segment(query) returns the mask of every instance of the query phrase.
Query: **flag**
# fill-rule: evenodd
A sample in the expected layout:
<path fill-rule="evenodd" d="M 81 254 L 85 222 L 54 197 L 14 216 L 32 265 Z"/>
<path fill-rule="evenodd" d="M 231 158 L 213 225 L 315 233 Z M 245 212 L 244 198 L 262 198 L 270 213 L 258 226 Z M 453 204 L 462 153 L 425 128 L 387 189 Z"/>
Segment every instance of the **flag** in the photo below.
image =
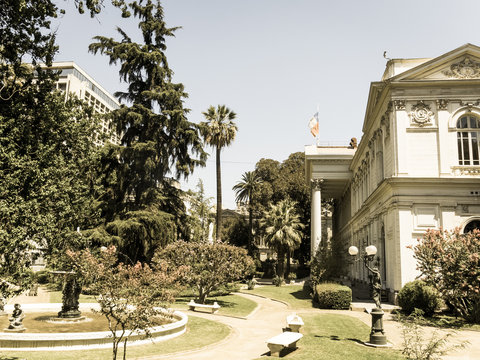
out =
<path fill-rule="evenodd" d="M 318 135 L 319 131 L 319 127 L 318 112 L 316 112 L 310 120 L 308 125 L 309 125 L 310 130 L 311 134 L 315 137 Z"/>

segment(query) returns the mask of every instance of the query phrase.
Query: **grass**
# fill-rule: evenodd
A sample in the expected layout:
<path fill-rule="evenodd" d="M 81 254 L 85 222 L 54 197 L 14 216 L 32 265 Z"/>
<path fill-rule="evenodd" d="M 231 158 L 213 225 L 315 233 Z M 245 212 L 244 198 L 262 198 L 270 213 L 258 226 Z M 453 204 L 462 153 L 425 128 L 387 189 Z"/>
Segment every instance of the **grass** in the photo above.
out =
<path fill-rule="evenodd" d="M 289 304 L 291 308 L 296 309 L 309 309 L 313 308 L 312 300 L 309 294 L 303 290 L 303 285 L 286 285 L 278 287 L 271 285 L 265 285 L 267 286 L 256 287 L 252 290 L 242 290 L 242 292 L 249 294 L 253 294 L 262 296 L 273 299 L 278 300 L 285 302 Z"/>
<path fill-rule="evenodd" d="M 421 326 L 428 326 L 440 328 L 460 330 L 465 330 L 480 331 L 480 324 L 474 324 L 466 322 L 463 318 L 459 317 L 455 317 L 451 315 L 445 314 L 436 314 L 430 317 L 422 317 L 417 320 Z M 407 316 L 401 313 L 397 315 L 406 320 Z"/>
<path fill-rule="evenodd" d="M 212 321 L 193 316 L 189 316 L 188 329 L 186 333 L 176 338 L 150 345 L 127 346 L 127 359 L 135 359 L 147 356 L 161 355 L 190 350 L 197 349 L 222 340 L 230 334 L 230 329 L 225 325 Z M 78 359 L 87 360 L 92 360 L 111 359 L 113 351 L 109 348 L 100 350 L 79 350 L 38 352 L 2 351 L 0 356 L 0 360 L 47 360 L 74 360 Z M 121 348 L 122 353 L 118 355 L 118 359 L 121 359 L 123 355 L 123 348 Z"/>
<path fill-rule="evenodd" d="M 256 307 L 257 303 L 249 299 L 236 295 L 225 295 L 221 296 L 212 297 L 207 299 L 207 304 L 212 304 L 215 300 L 221 307 L 218 312 L 218 314 L 232 316 L 245 317 L 253 311 Z M 176 309 L 183 310 L 188 309 L 187 303 L 194 297 L 181 297 L 176 300 L 172 307 Z M 208 310 L 200 310 L 203 311 L 210 311 Z"/>
<path fill-rule="evenodd" d="M 332 314 L 313 314 L 300 314 L 306 325 L 302 329 L 303 337 L 297 344 L 298 348 L 288 354 L 287 358 L 291 360 L 343 360 L 347 359 L 364 360 L 399 360 L 404 358 L 399 351 L 391 349 L 370 348 L 363 345 L 362 342 L 369 339 L 370 328 L 359 320 L 346 315 Z M 263 360 L 263 357 L 256 360 Z"/>

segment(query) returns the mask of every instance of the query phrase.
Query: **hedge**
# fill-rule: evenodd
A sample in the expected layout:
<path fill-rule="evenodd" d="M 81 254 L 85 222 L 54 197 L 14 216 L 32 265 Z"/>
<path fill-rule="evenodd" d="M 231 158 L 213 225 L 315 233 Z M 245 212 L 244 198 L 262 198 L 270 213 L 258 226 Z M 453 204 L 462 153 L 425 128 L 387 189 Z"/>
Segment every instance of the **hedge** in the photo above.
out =
<path fill-rule="evenodd" d="M 320 308 L 327 309 L 349 309 L 352 298 L 352 292 L 350 288 L 346 286 L 334 283 L 322 283 L 315 286 L 315 300 Z"/>

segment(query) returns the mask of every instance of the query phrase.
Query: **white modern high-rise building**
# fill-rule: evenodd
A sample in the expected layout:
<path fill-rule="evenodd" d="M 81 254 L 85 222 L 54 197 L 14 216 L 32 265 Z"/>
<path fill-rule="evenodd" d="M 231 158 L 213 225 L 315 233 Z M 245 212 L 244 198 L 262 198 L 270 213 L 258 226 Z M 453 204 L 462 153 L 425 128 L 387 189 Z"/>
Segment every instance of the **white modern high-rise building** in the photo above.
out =
<path fill-rule="evenodd" d="M 118 101 L 81 68 L 73 62 L 53 62 L 51 69 L 61 70 L 60 77 L 57 83 L 57 88 L 65 92 L 67 97 L 71 93 L 75 94 L 78 98 L 83 100 L 93 107 L 95 112 L 102 114 L 107 113 L 120 107 Z M 110 134 L 110 142 L 118 144 L 120 141 L 119 135 L 112 129 L 111 122 L 102 118 L 101 127 L 101 132 Z M 96 145 L 103 145 L 103 141 L 96 136 L 94 140 Z"/>

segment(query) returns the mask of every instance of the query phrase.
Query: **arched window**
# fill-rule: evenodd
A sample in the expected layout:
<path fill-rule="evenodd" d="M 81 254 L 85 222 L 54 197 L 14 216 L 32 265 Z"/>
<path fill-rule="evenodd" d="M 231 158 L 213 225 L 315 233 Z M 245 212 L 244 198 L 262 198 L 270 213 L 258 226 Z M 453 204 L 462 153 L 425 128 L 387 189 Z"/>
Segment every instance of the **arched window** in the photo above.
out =
<path fill-rule="evenodd" d="M 479 146 L 480 124 L 479 119 L 471 114 L 467 114 L 458 119 L 456 126 L 457 128 L 457 135 L 458 151 L 459 165 L 480 165 L 479 152 Z"/>
<path fill-rule="evenodd" d="M 463 232 L 466 233 L 473 231 L 475 229 L 480 230 L 480 221 L 479 219 L 475 219 L 475 220 L 470 221 L 465 227 Z"/>

